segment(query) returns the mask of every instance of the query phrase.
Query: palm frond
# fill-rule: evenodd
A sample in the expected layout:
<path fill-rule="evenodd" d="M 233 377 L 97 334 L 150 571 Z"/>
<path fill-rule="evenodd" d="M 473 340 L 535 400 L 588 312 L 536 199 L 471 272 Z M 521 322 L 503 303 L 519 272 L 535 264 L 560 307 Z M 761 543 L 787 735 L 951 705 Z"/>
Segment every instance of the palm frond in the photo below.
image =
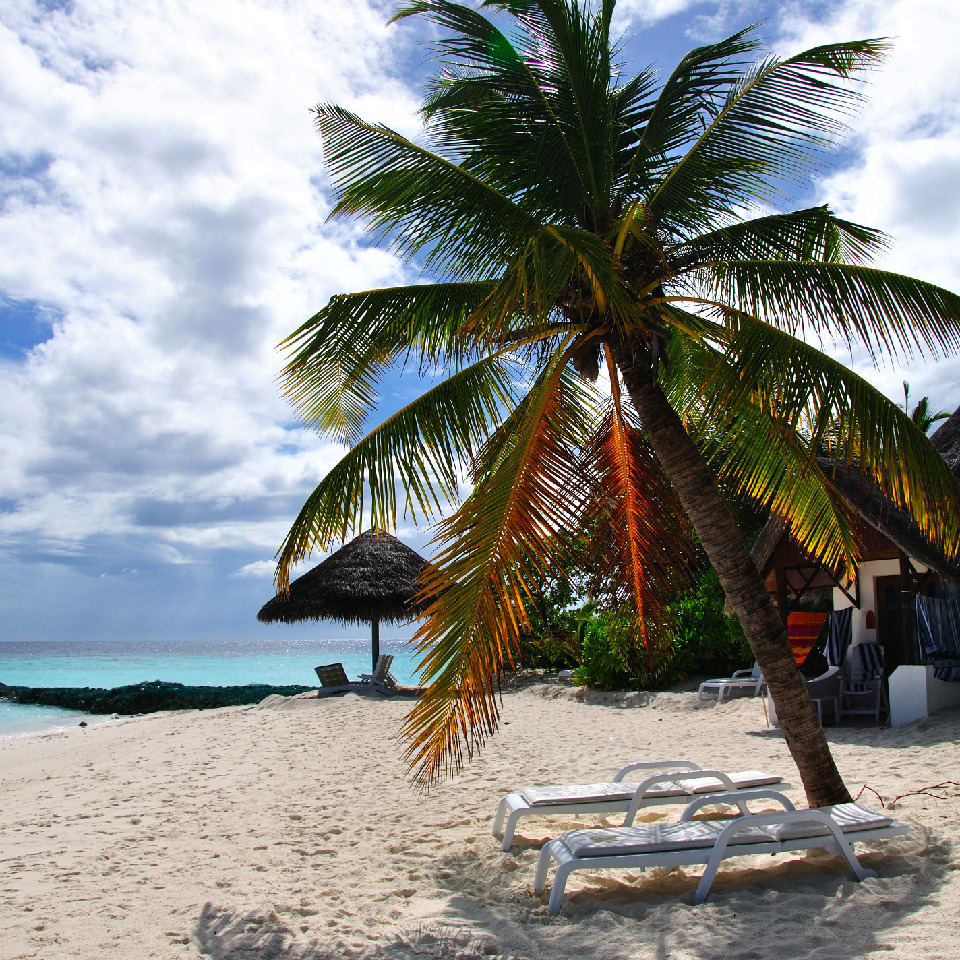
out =
<path fill-rule="evenodd" d="M 523 600 L 533 575 L 560 563 L 555 530 L 570 526 L 574 519 L 569 491 L 577 473 L 576 451 L 596 417 L 592 394 L 568 367 L 570 347 L 557 352 L 511 417 L 511 428 L 496 435 L 496 453 L 486 452 L 474 489 L 454 516 L 442 522 L 435 542 L 440 550 L 425 577 L 424 595 L 432 598 L 425 622 L 414 639 L 424 656 L 422 681 L 429 685 L 404 724 L 403 736 L 408 742 L 406 757 L 418 781 L 425 785 L 461 766 L 464 749 L 470 755 L 498 725 L 496 687 L 502 667 L 515 661 L 519 629 L 526 624 Z"/>
<path fill-rule="evenodd" d="M 670 260 L 679 271 L 714 261 L 810 261 L 824 263 L 867 263 L 887 246 L 887 239 L 880 231 L 837 218 L 826 205 L 782 214 L 775 214 L 728 225 L 685 242 L 670 251 Z"/>
<path fill-rule="evenodd" d="M 280 375 L 284 393 L 306 423 L 347 446 L 359 440 L 368 411 L 376 404 L 378 379 L 393 363 L 417 353 L 421 364 L 439 362 L 458 365 L 466 358 L 473 346 L 467 332 L 467 321 L 495 288 L 494 280 L 473 283 L 416 285 L 378 289 L 332 297 L 328 304 L 280 344 L 293 354 Z"/>
<path fill-rule="evenodd" d="M 787 59 L 769 58 L 751 67 L 729 91 L 715 113 L 707 113 L 703 132 L 653 189 L 646 204 L 654 220 L 680 231 L 710 227 L 719 217 L 726 219 L 732 208 L 759 200 L 772 201 L 782 190 L 782 183 L 805 184 L 812 166 L 847 130 L 845 119 L 862 98 L 852 82 L 882 59 L 888 44 L 872 39 L 817 47 Z"/>
<path fill-rule="evenodd" d="M 583 515 L 579 528 L 592 531 L 589 555 L 595 572 L 592 595 L 608 595 L 617 606 L 628 604 L 634 611 L 635 628 L 644 647 L 651 648 L 650 627 L 667 621 L 667 600 L 679 589 L 689 585 L 694 561 L 694 549 L 683 509 L 638 424 L 630 421 L 621 405 L 612 358 L 606 350 L 607 366 L 614 386 L 613 397 L 595 435 L 587 445 L 581 463 L 585 476 L 582 495 Z"/>
<path fill-rule="evenodd" d="M 735 260 L 709 263 L 688 276 L 692 295 L 723 303 L 794 335 L 810 334 L 827 339 L 837 338 L 849 345 L 862 345 L 875 358 L 883 350 L 896 357 L 912 358 L 916 352 L 938 356 L 960 350 L 960 296 L 935 285 L 901 275 L 853 264 L 760 260 Z"/>
<path fill-rule="evenodd" d="M 316 109 L 316 123 L 323 139 L 325 155 L 335 181 L 339 200 L 330 217 L 348 214 L 367 217 L 375 238 L 388 241 L 405 257 L 423 254 L 423 267 L 447 272 L 452 279 L 473 279 L 493 273 L 540 224 L 535 218 L 490 184 L 463 168 L 416 144 L 384 126 L 364 123 L 359 117 L 333 104 L 320 104 Z"/>
<path fill-rule="evenodd" d="M 783 431 L 809 437 L 806 456 L 810 462 L 828 442 L 831 456 L 849 463 L 855 463 L 895 504 L 908 511 L 925 535 L 943 548 L 948 558 L 960 555 L 960 486 L 947 464 L 908 414 L 848 368 L 805 343 L 756 320 L 741 318 L 739 329 L 730 340 L 725 359 L 704 386 L 710 414 L 718 420 L 748 403 L 758 408 Z"/>
<path fill-rule="evenodd" d="M 398 488 L 402 489 L 404 506 L 414 520 L 435 518 L 443 507 L 456 499 L 461 470 L 497 427 L 505 410 L 513 406 L 517 369 L 503 356 L 495 355 L 478 362 L 446 379 L 384 422 L 350 450 L 319 483 L 302 508 L 278 553 L 277 580 L 279 589 L 286 589 L 291 568 L 316 548 L 324 550 L 335 540 L 344 540 L 364 522 L 365 488 L 372 527 L 393 530 L 397 523 Z"/>
<path fill-rule="evenodd" d="M 702 46 L 691 51 L 682 59 L 665 83 L 651 108 L 649 118 L 642 129 L 634 132 L 628 151 L 621 153 L 622 173 L 619 178 L 618 193 L 624 199 L 644 196 L 666 170 L 670 160 L 683 145 L 702 131 L 704 113 L 712 112 L 714 99 L 740 81 L 746 62 L 740 59 L 759 45 L 759 41 L 748 36 L 754 27 L 748 27 L 717 43 Z"/>

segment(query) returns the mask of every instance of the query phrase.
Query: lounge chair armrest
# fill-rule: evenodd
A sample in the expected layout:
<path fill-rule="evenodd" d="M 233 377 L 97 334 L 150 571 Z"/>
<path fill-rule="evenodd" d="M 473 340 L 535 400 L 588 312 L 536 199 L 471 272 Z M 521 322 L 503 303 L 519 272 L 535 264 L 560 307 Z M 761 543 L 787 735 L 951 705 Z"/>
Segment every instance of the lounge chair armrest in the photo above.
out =
<path fill-rule="evenodd" d="M 735 821 L 742 824 L 745 820 L 757 817 L 781 817 L 785 814 L 750 814 L 747 805 L 748 801 L 758 799 L 769 799 L 777 801 L 783 806 L 786 813 L 792 813 L 796 811 L 795 807 L 787 797 L 778 791 L 764 788 L 759 789 L 734 791 L 727 793 L 706 794 L 695 799 L 685 808 L 680 818 L 680 822 L 691 821 L 695 813 L 703 807 L 716 804 L 728 804 L 738 806 L 744 815 Z M 717 776 L 714 771 L 712 775 Z"/>
<path fill-rule="evenodd" d="M 681 759 L 675 760 L 664 760 L 646 761 L 630 763 L 622 767 L 612 778 L 612 782 L 621 782 L 628 773 L 638 770 L 668 769 L 697 771 L 701 768 L 693 761 Z"/>
<path fill-rule="evenodd" d="M 667 782 L 672 783 L 684 778 L 678 777 L 676 771 L 652 775 L 641 782 L 638 786 L 623 822 L 623 826 L 632 826 L 635 817 L 643 801 L 651 796 L 655 796 L 655 792 L 651 788 L 660 783 Z M 730 791 L 736 791 L 736 786 L 727 774 L 721 771 L 713 770 L 703 770 L 699 768 L 688 772 L 695 774 L 698 778 L 708 776 L 716 778 Z"/>
<path fill-rule="evenodd" d="M 731 679 L 756 679 L 753 675 L 753 668 L 747 668 L 739 670 L 733 672 Z"/>

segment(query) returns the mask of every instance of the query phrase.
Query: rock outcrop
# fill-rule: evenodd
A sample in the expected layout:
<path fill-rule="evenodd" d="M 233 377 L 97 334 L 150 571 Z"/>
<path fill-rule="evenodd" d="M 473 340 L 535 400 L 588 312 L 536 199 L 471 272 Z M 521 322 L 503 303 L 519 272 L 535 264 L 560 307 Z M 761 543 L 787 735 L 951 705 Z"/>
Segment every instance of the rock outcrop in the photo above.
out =
<path fill-rule="evenodd" d="M 219 707 L 257 703 L 273 693 L 290 697 L 316 688 L 296 685 L 276 686 L 260 684 L 221 687 L 191 686 L 158 680 L 109 689 L 101 688 L 49 688 L 0 685 L 0 698 L 23 704 L 54 706 L 97 714 L 135 715 L 163 711 L 187 709 L 209 709 Z"/>

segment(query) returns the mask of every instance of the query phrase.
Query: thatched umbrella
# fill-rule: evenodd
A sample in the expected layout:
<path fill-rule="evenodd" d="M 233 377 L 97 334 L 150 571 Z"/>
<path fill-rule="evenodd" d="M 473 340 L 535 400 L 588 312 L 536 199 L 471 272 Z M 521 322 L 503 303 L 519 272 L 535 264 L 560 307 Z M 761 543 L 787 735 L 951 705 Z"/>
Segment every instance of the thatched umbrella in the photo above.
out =
<path fill-rule="evenodd" d="M 261 608 L 256 618 L 263 622 L 299 622 L 305 620 L 333 619 L 346 623 L 370 622 L 372 626 L 372 662 L 375 669 L 379 653 L 379 627 L 381 619 L 388 622 L 407 621 L 421 614 L 424 609 L 413 601 L 419 590 L 418 579 L 428 562 L 389 533 L 368 530 L 347 544 L 309 571 L 290 583 L 289 594 L 278 594 Z"/>

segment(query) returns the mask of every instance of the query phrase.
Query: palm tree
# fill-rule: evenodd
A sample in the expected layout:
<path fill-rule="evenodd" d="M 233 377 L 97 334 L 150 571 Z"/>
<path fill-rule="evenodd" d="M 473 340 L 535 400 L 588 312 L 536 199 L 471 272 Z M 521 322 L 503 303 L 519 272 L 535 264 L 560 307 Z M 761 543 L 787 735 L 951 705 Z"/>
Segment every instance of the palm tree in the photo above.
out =
<path fill-rule="evenodd" d="M 903 380 L 904 396 L 904 411 L 909 413 L 911 419 L 924 434 L 928 434 L 934 423 L 950 418 L 950 411 L 931 412 L 929 408 L 929 399 L 926 395 L 920 399 L 911 411 L 909 407 L 909 396 L 910 388 L 909 383 Z"/>
<path fill-rule="evenodd" d="M 942 289 L 868 265 L 885 240 L 877 231 L 839 219 L 826 207 L 770 213 L 792 185 L 801 184 L 844 130 L 863 74 L 883 57 L 884 42 L 867 40 L 821 46 L 786 59 L 749 60 L 759 43 L 748 29 L 690 52 L 660 85 L 653 69 L 628 77 L 616 62 L 609 32 L 614 1 L 528 0 L 485 4 L 513 24 L 510 37 L 479 11 L 444 0 L 417 0 L 395 17 L 425 16 L 441 32 L 435 46 L 442 66 L 424 101 L 425 142 L 416 142 L 331 104 L 317 107 L 316 119 L 339 198 L 332 216 L 363 216 L 374 236 L 417 263 L 434 281 L 336 296 L 285 342 L 292 355 L 284 373 L 286 392 L 307 423 L 352 447 L 309 497 L 279 553 L 278 589 L 284 589 L 293 563 L 353 531 L 367 512 L 375 527 L 390 528 L 400 503 L 414 520 L 436 520 L 466 478 L 472 489 L 453 514 L 438 522 L 437 554 L 424 587 L 433 600 L 418 638 L 428 690 L 406 721 L 407 759 L 423 783 L 456 768 L 498 726 L 498 678 L 517 650 L 527 586 L 537 573 L 563 564 L 552 532 L 590 522 L 620 600 L 630 605 L 639 650 L 662 644 L 664 598 L 687 557 L 687 520 L 713 565 L 767 680 L 786 739 L 812 806 L 848 799 L 774 607 L 717 481 L 781 514 L 796 540 L 830 564 L 857 563 L 848 512 L 815 457 L 828 429 L 839 454 L 852 459 L 949 551 L 956 553 L 960 491 L 954 478 L 909 417 L 860 378 L 803 340 L 817 336 L 892 354 L 951 351 L 960 346 L 960 298 Z M 363 438 L 363 425 L 384 371 L 404 363 L 443 372 L 441 381 Z"/>

